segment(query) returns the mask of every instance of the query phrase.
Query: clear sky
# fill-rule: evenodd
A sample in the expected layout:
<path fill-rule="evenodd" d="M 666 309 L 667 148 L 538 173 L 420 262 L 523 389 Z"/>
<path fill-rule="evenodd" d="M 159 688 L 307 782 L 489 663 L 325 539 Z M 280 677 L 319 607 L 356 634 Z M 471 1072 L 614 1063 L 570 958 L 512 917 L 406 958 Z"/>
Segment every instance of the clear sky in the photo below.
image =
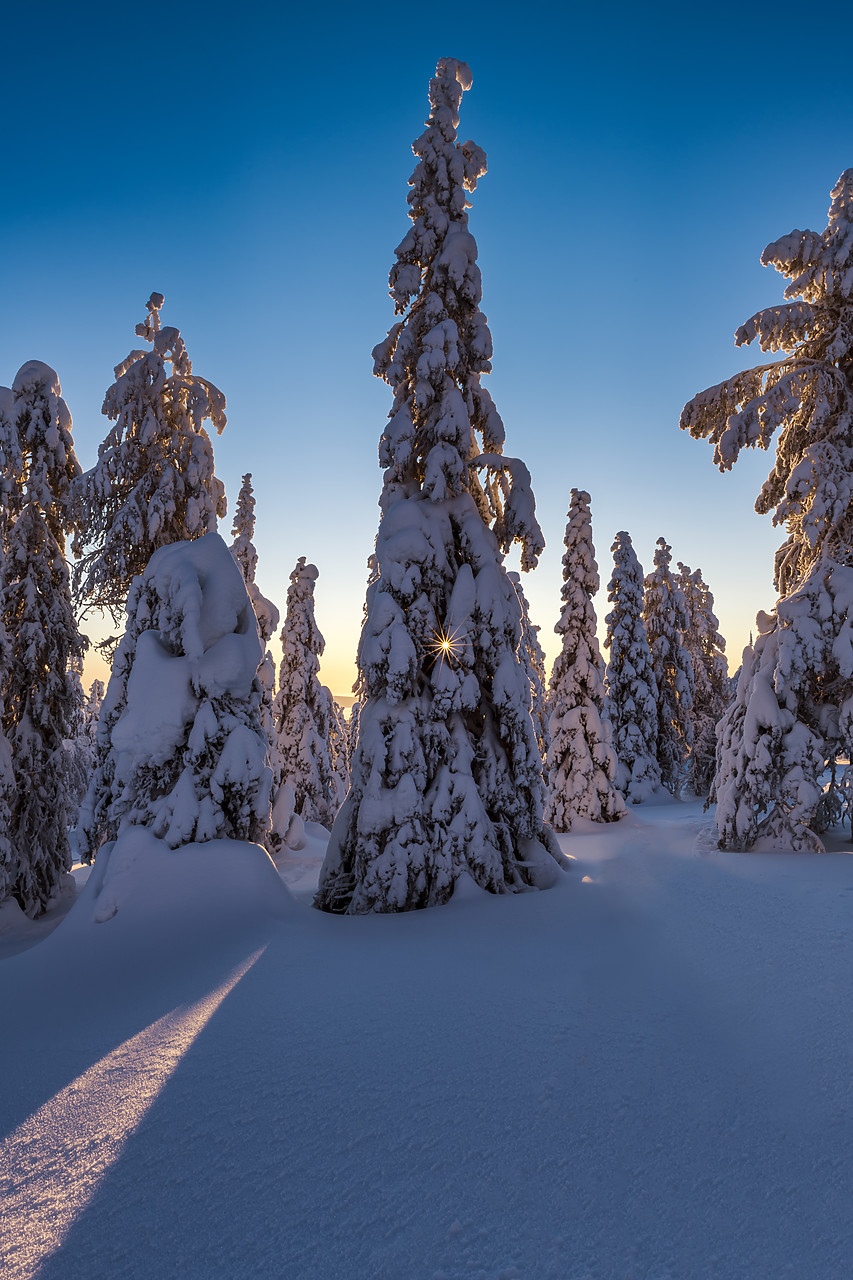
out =
<path fill-rule="evenodd" d="M 496 356 L 488 385 L 507 426 L 506 451 L 529 465 L 548 549 L 524 585 L 549 658 L 555 655 L 564 519 L 573 485 L 590 491 L 599 567 L 606 584 L 614 533 L 627 528 L 646 570 L 660 534 L 672 544 L 673 557 L 705 571 L 735 666 L 757 609 L 772 606 L 772 555 L 783 534 L 751 509 L 771 458 L 749 455 L 726 477 L 715 472 L 710 447 L 677 431 L 680 409 L 696 391 L 761 358 L 733 347 L 733 330 L 761 307 L 782 300 L 783 280 L 758 262 L 765 244 L 796 227 L 824 228 L 832 184 L 853 161 L 853 94 L 838 58 L 853 34 L 853 18 L 838 10 L 824 23 L 796 4 L 667 4 L 255 5 L 77 6 L 32 3 L 4 16 L 1 381 L 8 384 L 24 360 L 38 358 L 57 368 L 72 415 L 79 460 L 91 467 L 107 425 L 99 410 L 114 367 L 138 342 L 133 333 L 152 289 L 166 295 L 162 322 L 180 327 L 196 370 L 227 395 L 229 426 L 215 442 L 216 465 L 230 495 L 225 537 L 244 470 L 255 478 L 259 586 L 283 610 L 289 573 L 300 554 L 318 564 L 317 618 L 328 642 L 321 675 L 336 693 L 349 693 L 380 486 L 376 449 L 392 393 L 372 375 L 371 350 L 394 320 L 386 282 L 395 247 L 405 233 L 411 146 L 427 113 L 427 83 L 440 55 L 468 60 L 475 82 L 463 100 L 460 136 L 480 143 L 490 160 L 470 210 Z"/>

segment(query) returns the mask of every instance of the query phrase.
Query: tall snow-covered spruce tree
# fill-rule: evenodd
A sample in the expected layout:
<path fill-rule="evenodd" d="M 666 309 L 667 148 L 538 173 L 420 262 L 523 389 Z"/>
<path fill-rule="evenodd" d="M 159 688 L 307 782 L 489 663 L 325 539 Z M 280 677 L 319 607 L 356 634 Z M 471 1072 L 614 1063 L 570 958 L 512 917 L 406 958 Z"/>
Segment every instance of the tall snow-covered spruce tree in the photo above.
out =
<path fill-rule="evenodd" d="M 716 746 L 716 729 L 731 701 L 725 641 L 719 631 L 719 624 L 714 612 L 714 598 L 699 569 L 694 571 L 679 562 L 676 580 L 684 598 L 687 626 L 683 636 L 683 645 L 691 659 L 694 681 L 692 714 L 693 744 L 688 760 L 686 786 L 696 796 L 708 796 L 712 784 L 715 768 Z"/>
<path fill-rule="evenodd" d="M 80 469 L 74 452 L 71 418 L 55 371 L 39 361 L 30 361 L 19 370 L 11 389 L 2 391 L 3 414 L 13 427 L 16 438 L 13 451 L 20 468 L 6 495 L 3 560 L 0 578 L 0 630 L 5 638 L 2 676 L 2 765 L 7 762 L 6 743 L 11 752 L 11 789 L 7 769 L 3 773 L 4 836 L 9 840 L 8 888 L 27 915 L 38 916 L 48 907 L 72 861 L 67 835 L 69 811 L 73 811 L 72 782 L 65 740 L 71 736 L 78 707 L 76 669 L 88 644 L 78 630 L 71 599 L 64 540 L 74 527 L 69 505 L 70 488 Z"/>
<path fill-rule="evenodd" d="M 273 705 L 275 681 L 275 668 L 273 656 L 267 647 L 278 626 L 280 617 L 277 607 L 263 595 L 255 580 L 258 558 L 258 554 L 253 542 L 255 526 L 255 501 L 250 472 L 243 476 L 232 526 L 234 541 L 230 546 L 231 553 L 240 568 L 257 621 L 261 642 L 266 652 L 257 672 L 262 692 L 261 719 L 270 744 L 270 759 L 272 763 L 275 752 L 275 736 L 273 718 Z"/>
<path fill-rule="evenodd" d="M 292 815 L 331 827 L 345 793 L 334 763 L 331 739 L 334 706 L 332 696 L 319 680 L 319 661 L 326 644 L 316 622 L 314 610 L 314 587 L 319 571 L 301 556 L 290 576 L 285 618 L 281 634 L 282 658 L 279 670 L 279 688 L 273 706 L 277 790 L 287 789 L 287 803 L 277 795 L 274 811 L 273 834 L 285 840 Z"/>
<path fill-rule="evenodd" d="M 616 780 L 621 794 L 632 803 L 640 803 L 650 798 L 662 783 L 656 752 L 658 728 L 657 702 L 658 692 L 643 616 L 643 574 L 629 535 L 624 531 L 617 533 L 613 546 L 614 568 L 608 587 L 608 599 L 613 607 L 605 620 L 607 628 L 605 647 L 610 651 L 606 671 L 607 713 L 612 725 L 614 747 L 618 760 Z"/>
<path fill-rule="evenodd" d="M 596 619 L 592 600 L 601 585 L 594 553 L 588 492 L 572 489 L 563 560 L 562 614 L 554 629 L 562 639 L 562 647 L 554 665 L 551 680 L 550 748 L 547 757 L 546 819 L 559 832 L 569 831 L 576 816 L 602 823 L 619 819 L 626 813 L 624 802 L 615 784 L 617 765 L 610 724 L 605 711 L 604 668 L 596 633 Z"/>
<path fill-rule="evenodd" d="M 101 845 L 131 826 L 147 827 L 171 848 L 223 838 L 261 842 L 269 826 L 272 774 L 268 764 L 268 742 L 259 717 L 261 693 L 256 671 L 263 655 L 253 611 L 239 569 L 220 535 L 211 533 L 200 539 L 159 548 L 133 585 L 128 601 L 126 631 L 117 649 L 98 724 L 95 771 L 78 818 L 78 847 L 83 858 L 90 861 Z"/>
<path fill-rule="evenodd" d="M 820 774 L 853 748 L 853 169 L 846 170 L 833 188 L 827 228 L 822 233 L 796 230 L 765 248 L 761 261 L 788 279 L 784 303 L 757 312 L 734 336 L 738 346 L 757 340 L 762 352 L 782 353 L 780 358 L 744 371 L 697 395 L 684 407 L 680 427 L 715 444 L 714 460 L 721 470 L 732 468 L 743 448 L 767 448 L 778 431 L 775 464 L 756 501 L 756 510 L 785 525 L 788 535 L 775 558 L 775 584 L 780 596 L 772 613 L 759 613 L 755 650 L 747 651 L 735 702 L 721 723 L 714 790 L 719 841 L 723 848 L 750 848 L 761 838 L 772 847 L 820 851 L 819 833 L 827 822 Z"/>
<path fill-rule="evenodd" d="M 412 226 L 398 248 L 389 283 L 400 320 L 374 352 L 375 372 L 393 388 L 394 400 L 379 451 L 385 471 L 375 561 L 358 655 L 359 737 L 351 769 L 351 788 L 333 828 L 316 901 L 325 910 L 354 913 L 400 911 L 445 902 L 462 874 L 490 892 L 503 893 L 551 883 L 561 859 L 553 837 L 543 825 L 541 767 L 530 711 L 530 683 L 515 653 L 520 639 L 520 605 L 502 563 L 502 551 L 521 541 L 523 570 L 534 566 L 543 546 L 525 466 L 502 456 L 504 426 L 479 377 L 491 369 L 492 340 L 483 314 L 476 244 L 468 228 L 467 198 L 486 169 L 485 154 L 474 143 L 457 143 L 458 107 L 472 77 L 466 64 L 444 57 L 430 83 L 427 129 L 412 146 L 417 159 L 408 197 Z"/>
<path fill-rule="evenodd" d="M 521 611 L 521 637 L 517 652 L 519 661 L 526 671 L 531 690 L 531 712 L 540 756 L 544 765 L 550 743 L 548 683 L 545 668 L 545 655 L 538 638 L 540 627 L 532 622 L 529 612 L 529 604 L 524 593 L 519 573 L 509 572 L 508 577 L 515 590 Z"/>
<path fill-rule="evenodd" d="M 208 420 L 220 434 L 226 424 L 224 396 L 212 383 L 194 373 L 179 329 L 161 326 L 160 315 L 164 295 L 153 292 L 147 303 L 148 317 L 136 327 L 136 334 L 151 344 L 151 350 L 133 350 L 115 369 L 115 383 L 107 390 L 102 411 L 114 424 L 101 445 L 96 465 L 76 481 L 74 509 L 78 532 L 72 547 L 79 559 L 72 574 L 76 596 L 85 606 L 107 611 L 118 623 L 134 576 L 143 572 L 154 550 L 171 543 L 198 538 L 215 530 L 226 509 L 224 487 L 214 474 L 213 448 L 204 424 Z"/>
<path fill-rule="evenodd" d="M 688 622 L 683 595 L 671 571 L 671 548 L 662 537 L 656 543 L 653 571 L 645 578 L 643 615 L 658 693 L 657 700 L 658 727 L 656 753 L 663 785 L 674 794 L 678 794 L 682 781 L 683 767 L 693 743 L 693 703 L 694 681 L 692 661 L 682 641 Z"/>

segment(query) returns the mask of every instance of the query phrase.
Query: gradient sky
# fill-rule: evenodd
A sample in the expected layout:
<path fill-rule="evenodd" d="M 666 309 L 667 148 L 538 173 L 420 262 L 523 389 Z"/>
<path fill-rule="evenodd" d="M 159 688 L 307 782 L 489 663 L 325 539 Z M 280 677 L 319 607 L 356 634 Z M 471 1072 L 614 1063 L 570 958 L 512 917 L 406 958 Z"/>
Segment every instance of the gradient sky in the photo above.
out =
<path fill-rule="evenodd" d="M 181 328 L 195 369 L 227 395 L 229 426 L 214 442 L 217 468 L 229 494 L 226 540 L 243 471 L 253 472 L 257 504 L 258 583 L 283 611 L 289 572 L 300 554 L 318 564 L 317 618 L 328 642 L 321 675 L 337 694 L 349 693 L 380 486 L 376 447 L 392 397 L 372 373 L 371 350 L 394 321 L 386 275 L 405 230 L 412 143 L 427 116 L 427 83 L 440 55 L 468 60 L 475 83 L 463 100 L 460 134 L 485 148 L 490 168 L 472 198 L 470 227 L 477 240 L 495 357 L 488 386 L 507 426 L 506 452 L 529 466 L 548 549 L 524 584 L 549 660 L 555 655 L 565 517 L 573 485 L 590 491 L 598 562 L 606 585 L 615 531 L 627 529 L 647 571 L 660 534 L 672 544 L 673 558 L 704 569 L 735 667 L 757 609 L 772 606 L 772 555 L 784 535 L 751 508 L 772 459 L 749 454 L 725 477 L 713 468 L 711 447 L 678 431 L 679 410 L 695 392 L 762 358 L 733 348 L 733 330 L 761 307 L 781 301 L 784 282 L 758 262 L 765 244 L 796 227 L 824 229 L 831 186 L 853 159 L 853 94 L 837 60 L 853 32 L 853 18 L 835 15 L 819 31 L 800 5 L 503 5 L 175 5 L 164 8 L 32 3 L 4 17 L 3 291 L 0 300 L 0 382 L 9 383 L 25 359 L 43 359 L 59 372 L 82 467 L 91 467 L 108 425 L 99 410 L 114 367 L 138 342 L 133 333 L 152 289 L 164 293 L 163 322 Z"/>

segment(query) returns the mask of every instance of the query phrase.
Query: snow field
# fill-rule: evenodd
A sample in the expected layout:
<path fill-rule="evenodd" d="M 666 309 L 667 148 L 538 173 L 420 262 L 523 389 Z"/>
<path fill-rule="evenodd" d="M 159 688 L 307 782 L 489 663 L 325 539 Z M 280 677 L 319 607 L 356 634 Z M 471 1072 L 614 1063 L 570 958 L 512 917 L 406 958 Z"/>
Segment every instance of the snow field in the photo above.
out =
<path fill-rule="evenodd" d="M 765 1280 L 847 1277 L 851 1252 L 850 996 L 853 985 L 853 861 L 849 852 L 813 856 L 703 853 L 701 806 L 674 803 L 635 810 L 619 824 L 580 824 L 560 842 L 576 863 L 551 891 L 494 898 L 467 884 L 446 907 L 392 916 L 334 917 L 307 908 L 312 850 L 316 880 L 323 846 L 315 827 L 298 853 L 284 852 L 279 873 L 300 895 L 294 900 L 258 847 L 225 841 L 169 852 L 146 832 L 129 834 L 111 876 L 98 867 L 71 914 L 48 940 L 3 964 L 3 1120 L 9 1201 L 28 1223 L 43 1221 L 62 1238 L 50 1243 L 6 1214 L 0 1251 L 9 1278 L 293 1277 L 297 1280 L 551 1280 Z M 98 875 L 118 902 L 114 916 L 96 925 Z"/>

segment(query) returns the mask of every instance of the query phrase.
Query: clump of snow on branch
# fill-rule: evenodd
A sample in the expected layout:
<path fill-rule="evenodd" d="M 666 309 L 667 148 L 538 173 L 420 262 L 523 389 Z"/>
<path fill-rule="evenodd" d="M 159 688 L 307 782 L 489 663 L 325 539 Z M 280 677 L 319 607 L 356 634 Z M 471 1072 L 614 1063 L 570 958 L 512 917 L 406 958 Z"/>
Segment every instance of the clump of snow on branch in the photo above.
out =
<path fill-rule="evenodd" d="M 614 747 L 618 762 L 616 782 L 621 794 L 632 803 L 640 803 L 648 799 L 660 788 L 661 780 L 656 751 L 658 730 L 657 700 L 658 692 L 643 616 L 643 574 L 629 535 L 624 531 L 617 534 L 613 545 L 614 569 L 608 587 L 608 599 L 613 607 L 605 619 L 607 630 L 605 642 L 609 655 L 606 671 L 607 714 L 612 726 Z"/>
<path fill-rule="evenodd" d="M 566 532 L 563 562 L 562 613 L 554 629 L 562 640 L 561 651 L 555 662 L 551 680 L 550 749 L 547 756 L 546 820 L 559 832 L 569 831 L 576 816 L 599 822 L 615 821 L 626 813 L 624 802 L 615 784 L 617 768 L 610 723 L 605 710 L 604 667 L 598 644 L 593 598 L 600 584 L 592 537 L 589 493 L 573 488 Z"/>
<path fill-rule="evenodd" d="M 468 197 L 487 168 L 481 148 L 457 141 L 460 101 L 472 78 L 466 64 L 444 57 L 430 83 L 428 127 L 412 146 L 417 159 L 408 196 L 412 226 L 397 249 L 389 287 L 400 319 L 374 351 L 375 370 L 395 395 L 378 454 L 384 470 L 381 515 L 358 654 L 358 741 L 351 764 L 351 788 L 334 824 L 316 901 L 321 908 L 342 912 L 399 911 L 445 902 L 463 874 L 495 894 L 551 883 L 560 855 L 542 820 L 541 763 L 531 716 L 531 682 L 516 653 L 521 639 L 521 604 L 502 564 L 501 551 L 520 540 L 523 568 L 533 567 L 543 546 L 525 466 L 503 456 L 504 425 L 480 377 L 491 370 L 492 342 L 480 305 L 481 285 L 476 243 L 468 225 Z"/>
<path fill-rule="evenodd" d="M 132 825 L 145 826 L 171 847 L 223 838 L 261 842 L 268 828 L 272 774 L 267 762 L 268 746 L 259 715 L 261 692 L 256 673 L 263 654 L 255 618 L 239 569 L 219 535 L 211 533 L 196 541 L 173 544 L 156 552 L 144 574 L 135 580 L 129 597 L 127 630 L 118 647 L 97 730 L 97 766 L 79 817 L 78 836 L 80 852 L 89 860 L 101 845 Z"/>
<path fill-rule="evenodd" d="M 224 487 L 214 474 L 213 446 L 204 425 L 208 420 L 220 434 L 226 424 L 224 395 L 209 381 L 195 374 L 179 329 L 160 324 L 163 295 L 154 293 L 149 297 L 147 319 L 136 327 L 136 334 L 151 345 L 151 350 L 133 350 L 115 370 L 116 382 L 107 390 L 102 411 L 114 424 L 99 449 L 97 464 L 75 484 L 75 510 L 79 531 L 73 549 L 79 559 L 74 569 L 74 585 L 78 598 L 89 606 L 109 611 L 115 622 L 120 617 L 133 577 L 144 570 L 153 551 L 171 543 L 198 538 L 215 530 L 226 509 Z"/>

